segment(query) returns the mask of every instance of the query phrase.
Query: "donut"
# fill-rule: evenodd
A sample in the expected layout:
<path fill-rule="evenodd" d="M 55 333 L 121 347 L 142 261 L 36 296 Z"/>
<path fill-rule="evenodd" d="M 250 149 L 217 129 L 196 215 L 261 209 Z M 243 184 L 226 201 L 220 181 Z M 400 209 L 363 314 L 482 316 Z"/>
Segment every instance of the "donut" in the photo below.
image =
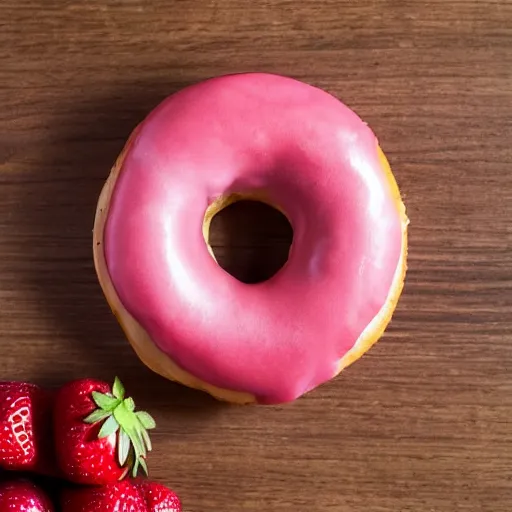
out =
<path fill-rule="evenodd" d="M 350 109 L 330 93 L 292 78 L 264 73 L 244 73 L 211 78 L 184 88 L 166 98 L 134 129 L 112 169 L 99 198 L 95 218 L 93 242 L 95 267 L 103 292 L 137 355 L 150 369 L 167 378 L 230 402 L 269 404 L 289 403 L 331 379 L 360 357 L 381 337 L 393 314 L 402 291 L 406 270 L 408 219 L 395 178 L 373 131 Z M 237 200 L 259 200 L 279 210 L 288 218 L 294 233 L 287 263 L 264 283 L 243 284 L 219 266 L 208 243 L 209 224 L 216 213 Z"/>

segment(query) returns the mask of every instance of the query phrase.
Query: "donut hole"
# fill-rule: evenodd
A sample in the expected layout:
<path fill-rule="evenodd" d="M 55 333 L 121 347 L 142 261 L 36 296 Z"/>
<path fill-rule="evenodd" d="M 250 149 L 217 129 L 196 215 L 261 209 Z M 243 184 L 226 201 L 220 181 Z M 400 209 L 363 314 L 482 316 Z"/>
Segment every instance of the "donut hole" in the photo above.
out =
<path fill-rule="evenodd" d="M 227 272 L 241 282 L 253 284 L 267 280 L 277 273 L 287 262 L 291 245 L 293 240 L 293 230 L 286 216 L 276 209 L 269 205 L 255 200 L 247 200 L 241 199 L 223 208 L 212 217 L 207 237 L 208 243 L 218 264 Z"/>

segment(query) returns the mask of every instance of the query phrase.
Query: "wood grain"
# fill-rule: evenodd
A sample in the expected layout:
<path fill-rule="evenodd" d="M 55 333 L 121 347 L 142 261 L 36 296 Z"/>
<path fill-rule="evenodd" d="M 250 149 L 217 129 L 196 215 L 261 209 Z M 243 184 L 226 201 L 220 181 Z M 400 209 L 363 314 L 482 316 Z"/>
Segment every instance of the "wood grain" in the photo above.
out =
<path fill-rule="evenodd" d="M 158 418 L 151 474 L 178 490 L 189 512 L 246 511 L 432 512 L 509 512 L 512 508 L 512 41 L 512 3 L 507 0 L 259 0 L 68 0 L 0 0 L 0 331 L 1 379 L 24 379 L 54 385 L 85 374 L 108 379 L 119 373 L 140 403 Z M 355 109 L 377 132 L 403 191 L 411 220 L 409 271 L 405 291 L 390 329 L 370 354 L 330 383 L 293 404 L 282 407 L 230 407 L 160 379 L 142 367 L 130 349 L 104 301 L 92 267 L 91 232 L 96 199 L 110 167 L 134 125 L 165 96 L 190 83 L 218 74 L 256 70 L 287 74 L 329 90 Z M 257 236 L 239 242 L 228 219 L 212 233 L 218 250 L 234 266 L 258 262 L 246 275 L 267 271 L 290 234 L 254 211 L 243 218 L 262 227 Z M 275 248 L 262 257 L 262 246 Z"/>

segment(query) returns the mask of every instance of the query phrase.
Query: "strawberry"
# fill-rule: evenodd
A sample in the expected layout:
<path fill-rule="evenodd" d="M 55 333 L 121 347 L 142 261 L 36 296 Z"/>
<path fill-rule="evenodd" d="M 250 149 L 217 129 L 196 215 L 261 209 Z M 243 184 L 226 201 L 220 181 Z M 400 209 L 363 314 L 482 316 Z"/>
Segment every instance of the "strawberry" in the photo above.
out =
<path fill-rule="evenodd" d="M 155 422 L 148 413 L 141 411 L 135 412 L 135 405 L 133 399 L 125 397 L 125 390 L 117 377 L 112 388 L 106 383 L 90 379 L 85 379 L 71 382 L 62 387 L 57 394 L 54 412 L 54 435 L 58 464 L 65 477 L 76 484 L 101 485 L 122 480 L 130 471 L 132 476 L 136 476 L 140 467 L 147 474 L 146 456 L 151 447 L 148 430 L 155 427 Z"/>
<path fill-rule="evenodd" d="M 144 497 L 147 507 L 148 512 L 181 512 L 182 510 L 180 501 L 178 497 L 175 493 L 165 486 L 156 482 L 153 482 L 146 480 L 139 479 L 134 481 L 134 485 L 140 490 Z"/>
<path fill-rule="evenodd" d="M 53 398 L 50 393 L 33 384 L 18 382 L 0 382 L 0 468 L 10 470 L 33 471 L 44 474 L 51 475 L 55 474 L 55 464 L 53 456 L 52 433 L 52 420 Z"/>
<path fill-rule="evenodd" d="M 128 479 L 120 482 L 111 483 L 105 486 L 74 489 L 66 491 L 62 500 L 62 512 L 182 512 L 180 501 L 174 492 L 162 485 L 155 482 Z"/>
<path fill-rule="evenodd" d="M 128 479 L 123 481 L 111 483 L 100 487 L 87 487 L 76 489 L 65 491 L 62 501 L 62 512 L 147 512 L 147 507 L 142 494 Z"/>
<path fill-rule="evenodd" d="M 17 480 L 0 484 L 0 512 L 53 512 L 54 509 L 48 497 L 36 486 L 31 482 L 27 480 Z"/>

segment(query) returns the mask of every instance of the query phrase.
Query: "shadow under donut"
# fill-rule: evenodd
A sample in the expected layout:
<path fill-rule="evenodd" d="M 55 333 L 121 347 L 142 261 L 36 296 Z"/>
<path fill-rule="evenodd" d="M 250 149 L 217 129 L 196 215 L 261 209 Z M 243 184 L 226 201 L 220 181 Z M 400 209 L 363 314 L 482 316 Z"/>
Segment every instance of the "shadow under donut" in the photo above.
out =
<path fill-rule="evenodd" d="M 140 362 L 131 348 L 104 298 L 95 273 L 92 254 L 92 231 L 97 199 L 112 166 L 134 127 L 166 96 L 188 85 L 184 83 L 145 83 L 112 85 L 107 92 L 91 91 L 87 93 L 80 91 L 60 100 L 38 156 L 38 166 L 25 176 L 20 184 L 23 205 L 16 217 L 17 226 L 26 226 L 29 236 L 19 248 L 24 257 L 23 278 L 36 298 L 38 314 L 45 317 L 52 339 L 44 342 L 51 352 L 52 364 L 45 360 L 34 372 L 34 381 L 51 386 L 57 386 L 70 379 L 89 376 L 111 381 L 117 373 L 140 406 L 151 409 L 158 418 L 159 411 L 171 409 L 178 418 L 183 415 L 200 418 L 222 405 L 208 395 L 168 381 L 153 373 Z"/>

